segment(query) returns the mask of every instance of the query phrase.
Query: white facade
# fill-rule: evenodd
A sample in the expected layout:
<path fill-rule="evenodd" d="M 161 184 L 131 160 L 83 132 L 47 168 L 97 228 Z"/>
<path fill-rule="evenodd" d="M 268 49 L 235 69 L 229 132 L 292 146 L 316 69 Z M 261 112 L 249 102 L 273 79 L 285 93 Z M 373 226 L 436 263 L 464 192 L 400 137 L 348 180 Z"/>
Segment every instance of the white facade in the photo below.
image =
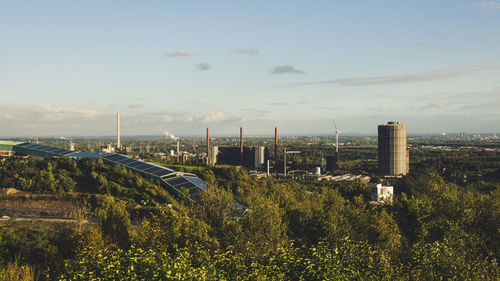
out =
<path fill-rule="evenodd" d="M 260 168 L 264 165 L 265 161 L 265 147 L 263 146 L 259 146 L 255 148 L 255 160 L 254 167 L 256 168 Z"/>
<path fill-rule="evenodd" d="M 112 153 L 116 150 L 113 148 L 112 148 L 111 144 L 106 145 L 108 146 L 101 146 L 101 152 L 104 153 Z"/>
<path fill-rule="evenodd" d="M 371 191 L 372 197 L 372 201 L 379 202 L 388 202 L 392 203 L 393 195 L 393 186 L 384 186 L 381 184 L 374 184 L 372 188 L 372 193 Z"/>
<path fill-rule="evenodd" d="M 211 165 L 215 165 L 217 162 L 217 156 L 219 152 L 218 151 L 218 146 L 211 146 L 209 150 L 209 156 L 208 154 L 209 162 Z"/>
<path fill-rule="evenodd" d="M 316 167 L 315 170 L 315 174 L 317 175 L 321 175 L 321 167 Z"/>

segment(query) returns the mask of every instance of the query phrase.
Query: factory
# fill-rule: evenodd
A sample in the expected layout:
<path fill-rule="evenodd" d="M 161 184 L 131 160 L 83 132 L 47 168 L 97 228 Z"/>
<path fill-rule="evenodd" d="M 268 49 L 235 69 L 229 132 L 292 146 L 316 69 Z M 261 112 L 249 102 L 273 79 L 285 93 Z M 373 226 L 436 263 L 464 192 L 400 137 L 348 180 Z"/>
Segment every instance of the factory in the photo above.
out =
<path fill-rule="evenodd" d="M 247 168 L 252 169 L 263 169 L 266 162 L 269 158 L 269 150 L 263 146 L 251 147 L 244 147 L 242 154 L 239 147 L 228 147 L 212 146 L 210 156 L 212 164 L 217 165 L 217 164 L 224 165 L 241 165 Z"/>
<path fill-rule="evenodd" d="M 263 146 L 249 147 L 244 147 L 243 142 L 243 128 L 240 127 L 240 147 L 228 146 L 210 146 L 209 128 L 207 128 L 206 144 L 207 152 L 207 164 L 212 165 L 233 165 L 237 166 L 240 165 L 249 169 L 261 170 L 266 168 L 265 165 L 270 158 L 270 150 Z"/>
<path fill-rule="evenodd" d="M 17 142 L 9 141 L 0 141 L 0 157 L 8 157 L 13 155 L 13 146 L 17 144 Z"/>

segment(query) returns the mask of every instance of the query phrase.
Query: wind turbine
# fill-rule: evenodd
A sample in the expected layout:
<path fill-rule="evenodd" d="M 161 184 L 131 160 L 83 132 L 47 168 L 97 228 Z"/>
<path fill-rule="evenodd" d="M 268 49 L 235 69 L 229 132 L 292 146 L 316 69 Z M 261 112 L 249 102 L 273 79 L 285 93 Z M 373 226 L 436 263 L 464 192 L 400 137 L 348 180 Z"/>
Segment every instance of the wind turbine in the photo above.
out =
<path fill-rule="evenodd" d="M 339 147 L 339 133 L 343 132 L 342 131 L 338 129 L 334 120 L 333 119 L 334 128 L 335 126 L 336 142 L 336 151 L 338 157 Z"/>

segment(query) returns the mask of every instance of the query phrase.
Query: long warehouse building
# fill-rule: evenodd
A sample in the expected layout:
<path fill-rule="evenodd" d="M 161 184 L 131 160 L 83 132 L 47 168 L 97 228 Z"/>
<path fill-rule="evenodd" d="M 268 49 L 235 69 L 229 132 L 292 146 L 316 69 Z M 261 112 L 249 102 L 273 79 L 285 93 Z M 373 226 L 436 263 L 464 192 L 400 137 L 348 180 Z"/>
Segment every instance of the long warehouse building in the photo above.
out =
<path fill-rule="evenodd" d="M 202 192 L 207 192 L 207 184 L 195 175 L 190 173 L 178 172 L 163 166 L 141 160 L 135 159 L 129 156 L 115 153 L 99 153 L 77 152 L 71 151 L 64 149 L 47 146 L 26 142 L 8 142 L 0 141 L 0 149 L 10 150 L 16 154 L 26 155 L 30 155 L 43 158 L 56 157 L 69 157 L 77 160 L 83 157 L 102 158 L 104 162 L 111 164 L 116 164 L 138 173 L 148 178 L 158 181 L 166 190 L 180 198 L 184 198 L 192 203 L 196 203 L 199 197 Z M 235 207 L 242 210 L 246 207 L 235 201 Z M 184 190 L 188 191 L 189 197 L 185 198 Z"/>

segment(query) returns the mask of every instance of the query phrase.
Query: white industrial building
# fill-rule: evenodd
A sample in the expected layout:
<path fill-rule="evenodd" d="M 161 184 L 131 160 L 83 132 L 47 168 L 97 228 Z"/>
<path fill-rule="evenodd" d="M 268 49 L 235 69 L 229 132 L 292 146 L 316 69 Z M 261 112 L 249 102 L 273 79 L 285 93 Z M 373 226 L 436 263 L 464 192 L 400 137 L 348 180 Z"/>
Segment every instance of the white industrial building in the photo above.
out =
<path fill-rule="evenodd" d="M 371 193 L 372 197 L 372 201 L 377 202 L 384 203 L 384 202 L 388 203 L 392 203 L 393 197 L 394 196 L 393 191 L 393 186 L 384 186 L 381 184 L 374 184 L 372 188 L 372 192 Z"/>

